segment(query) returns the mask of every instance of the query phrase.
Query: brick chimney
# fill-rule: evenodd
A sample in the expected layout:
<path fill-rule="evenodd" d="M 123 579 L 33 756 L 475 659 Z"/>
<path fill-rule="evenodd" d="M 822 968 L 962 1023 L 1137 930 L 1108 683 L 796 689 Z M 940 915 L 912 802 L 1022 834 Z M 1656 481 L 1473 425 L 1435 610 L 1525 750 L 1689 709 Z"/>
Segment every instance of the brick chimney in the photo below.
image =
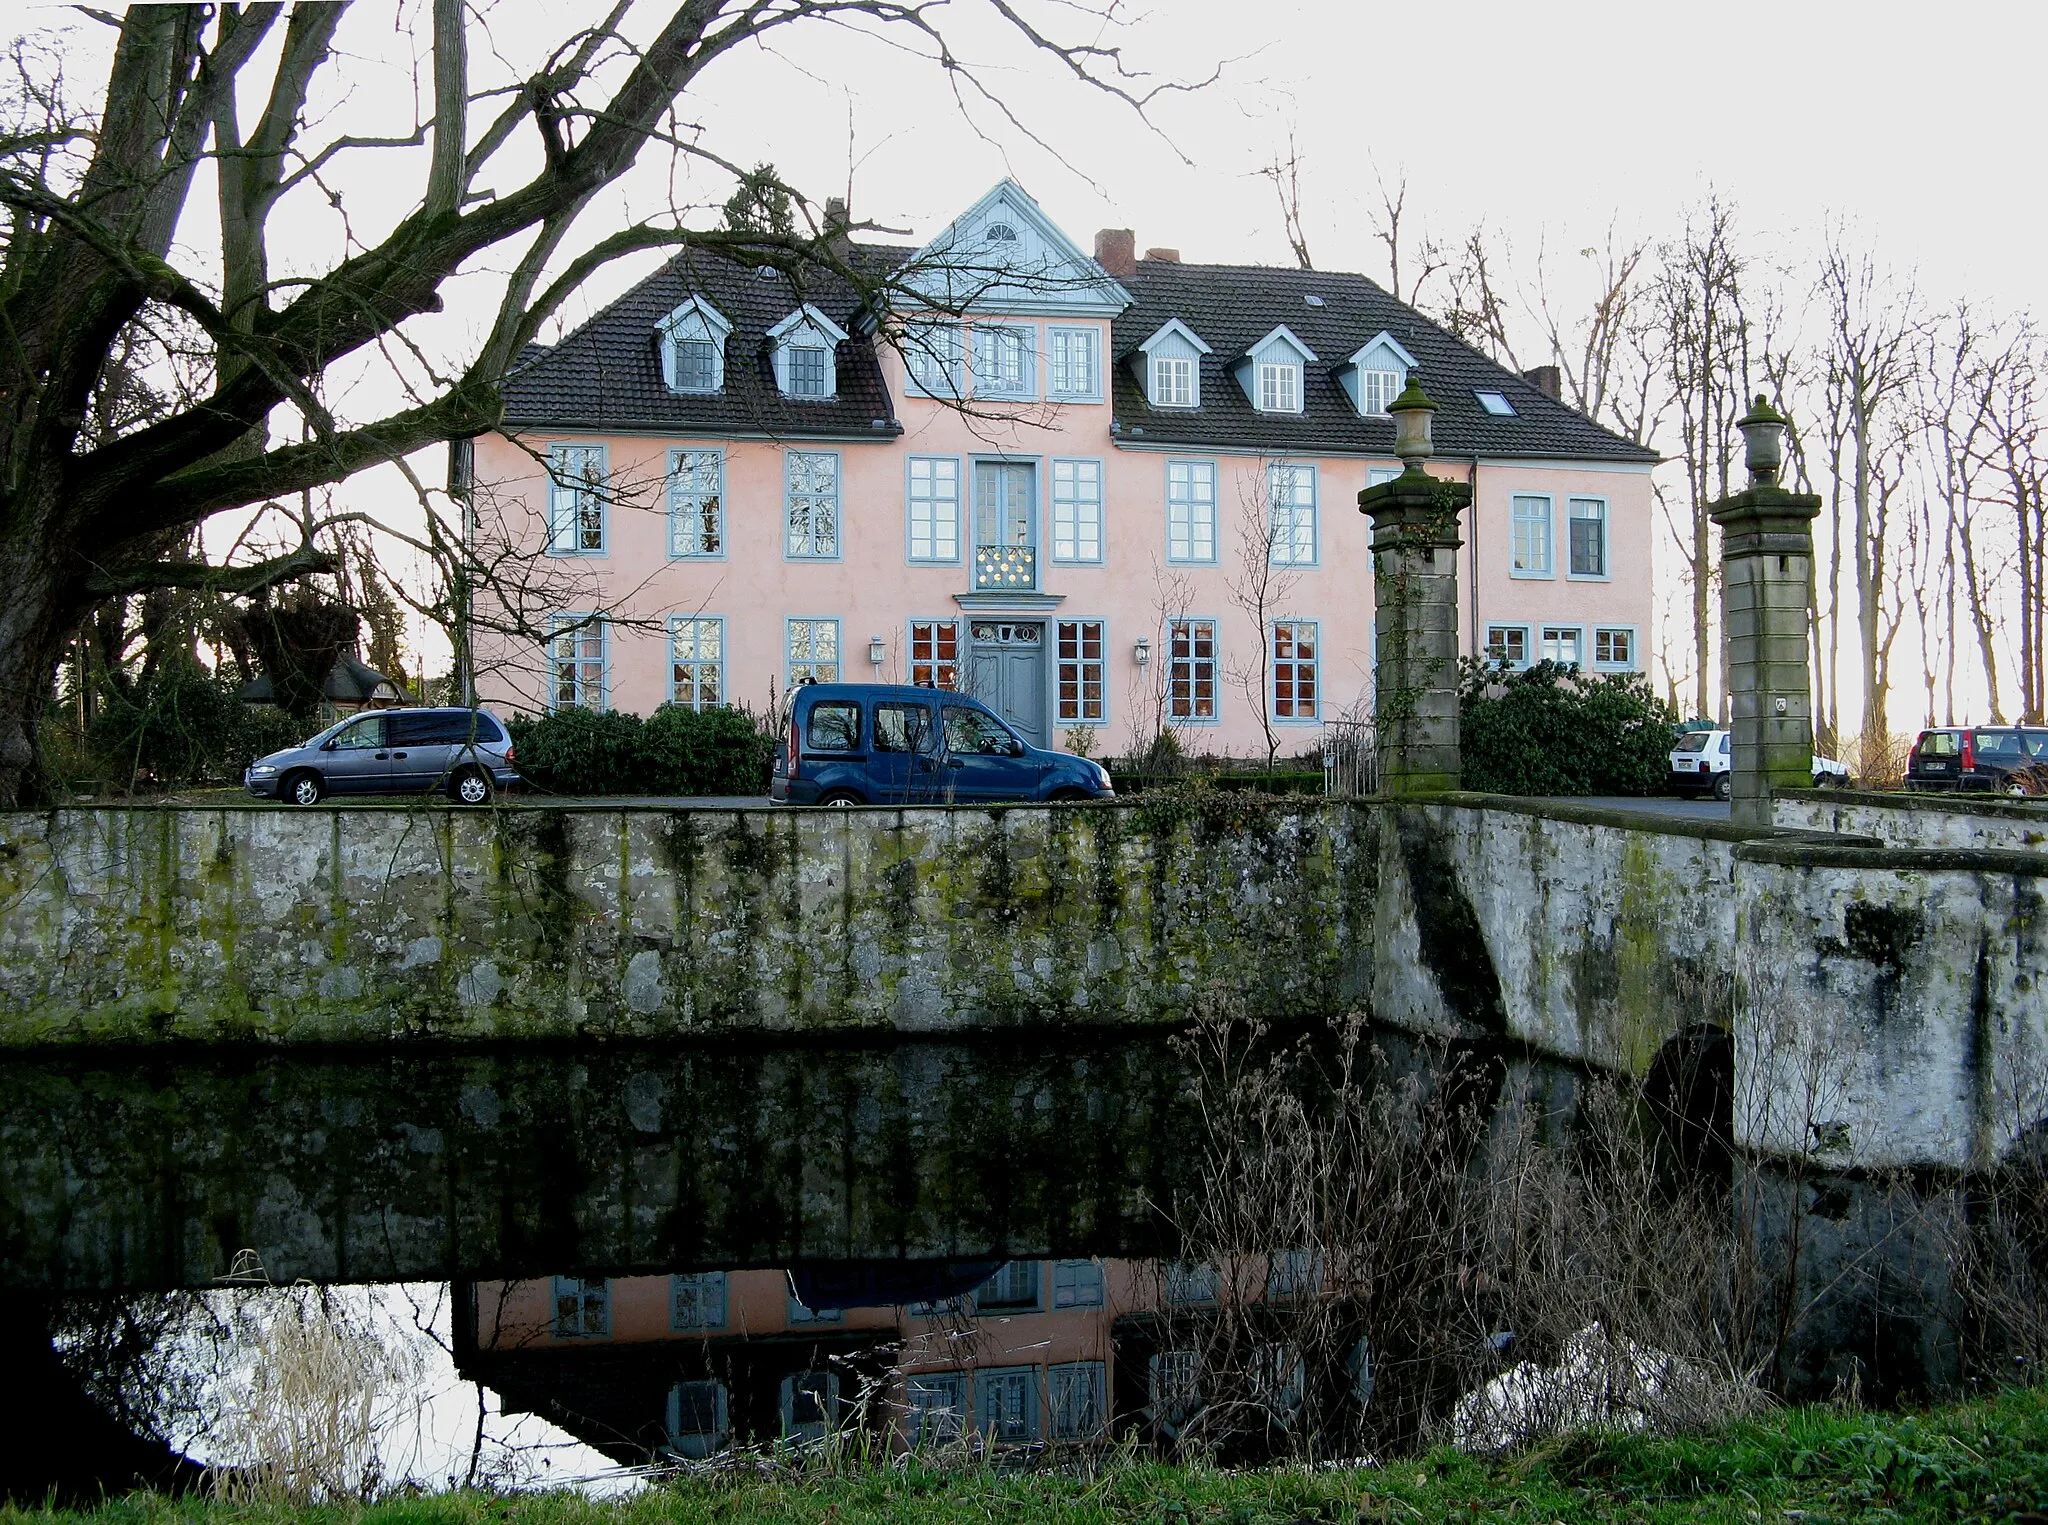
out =
<path fill-rule="evenodd" d="M 1120 278 L 1130 276 L 1135 270 L 1135 232 L 1130 229 L 1104 229 L 1097 232 L 1094 252 L 1096 261 L 1111 277 Z"/>
<path fill-rule="evenodd" d="M 1146 250 L 1144 258 L 1149 261 L 1180 263 L 1180 254 L 1178 250 L 1173 248 L 1153 248 Z"/>
<path fill-rule="evenodd" d="M 828 197 L 824 204 L 823 230 L 828 246 L 843 259 L 851 248 L 851 239 L 846 230 L 851 220 L 847 200 L 841 197 Z"/>
<path fill-rule="evenodd" d="M 1553 400 L 1561 400 L 1561 372 L 1559 367 L 1554 365 L 1542 365 L 1523 372 L 1523 378 Z"/>

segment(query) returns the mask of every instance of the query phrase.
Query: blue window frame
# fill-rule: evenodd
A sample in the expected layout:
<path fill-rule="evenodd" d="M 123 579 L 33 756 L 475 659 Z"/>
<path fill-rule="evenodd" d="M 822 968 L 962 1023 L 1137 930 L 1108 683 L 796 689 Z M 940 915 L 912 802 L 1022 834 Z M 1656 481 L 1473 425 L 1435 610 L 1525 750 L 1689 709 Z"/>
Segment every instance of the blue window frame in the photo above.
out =
<path fill-rule="evenodd" d="M 1099 401 L 1102 395 L 1098 360 L 1099 334 L 1097 329 L 1052 327 L 1047 332 L 1048 396 L 1055 399 L 1077 401 Z"/>
<path fill-rule="evenodd" d="M 548 447 L 549 497 L 549 553 L 556 555 L 605 555 L 607 530 L 606 500 L 608 496 L 606 446 L 594 444 L 555 444 Z"/>
<path fill-rule="evenodd" d="M 912 456 L 907 463 L 907 556 L 911 562 L 958 563 L 960 556 L 961 459 L 949 456 L 929 457 Z"/>
<path fill-rule="evenodd" d="M 786 621 L 786 687 L 794 688 L 806 683 L 830 683 L 840 681 L 840 621 L 835 617 L 790 617 Z"/>
<path fill-rule="evenodd" d="M 605 1338 L 609 1336 L 609 1282 L 604 1279 L 588 1279 L 556 1276 L 553 1280 L 553 1302 L 552 1333 L 556 1338 L 567 1339 Z"/>
<path fill-rule="evenodd" d="M 1167 464 L 1167 560 L 1182 563 L 1214 563 L 1217 559 L 1217 464 L 1212 460 L 1169 460 Z"/>
<path fill-rule="evenodd" d="M 1517 669 L 1530 666 L 1530 631 L 1528 626 L 1516 624 L 1489 624 L 1486 629 L 1485 659 L 1489 664 L 1502 665 Z"/>
<path fill-rule="evenodd" d="M 602 712 L 607 706 L 608 672 L 606 621 L 593 614 L 564 613 L 554 616 L 549 644 L 550 691 L 549 708 L 557 711 L 580 707 Z"/>
<path fill-rule="evenodd" d="M 957 401 L 965 395 L 963 371 L 964 331 L 957 319 L 913 319 L 905 325 L 901 345 L 910 390 L 913 394 Z"/>
<path fill-rule="evenodd" d="M 669 451 L 669 555 L 676 559 L 723 559 L 726 553 L 724 494 L 725 455 L 720 448 L 682 448 Z"/>
<path fill-rule="evenodd" d="M 995 399 L 1030 399 L 1036 395 L 1035 357 L 1035 328 L 1021 324 L 977 324 L 972 332 L 974 389 L 977 396 Z"/>
<path fill-rule="evenodd" d="M 1637 632 L 1634 626 L 1601 626 L 1593 630 L 1592 665 L 1595 669 L 1609 671 L 1633 671 L 1637 669 Z"/>
<path fill-rule="evenodd" d="M 1056 561 L 1100 563 L 1104 557 L 1103 470 L 1100 460 L 1056 459 L 1052 463 L 1052 559 Z"/>
<path fill-rule="evenodd" d="M 677 615 L 669 621 L 669 638 L 671 675 L 670 702 L 685 709 L 700 710 L 725 703 L 726 691 L 724 653 L 725 620 L 721 617 Z"/>
<path fill-rule="evenodd" d="M 1275 620 L 1268 631 L 1271 644 L 1269 711 L 1275 721 L 1285 723 L 1312 723 L 1320 720 L 1319 624 L 1315 620 Z"/>
<path fill-rule="evenodd" d="M 728 1296 L 727 1273 L 718 1271 L 690 1274 L 676 1274 L 671 1277 L 671 1329 L 678 1332 L 723 1330 L 728 1325 Z"/>
<path fill-rule="evenodd" d="M 1317 472 L 1312 462 L 1270 462 L 1266 468 L 1270 518 L 1269 554 L 1273 565 L 1314 566 L 1318 561 Z"/>
<path fill-rule="evenodd" d="M 1220 722 L 1220 662 L 1217 635 L 1219 622 L 1215 618 L 1192 616 L 1169 620 L 1167 629 L 1168 667 L 1168 721 L 1177 724 L 1212 724 Z"/>
<path fill-rule="evenodd" d="M 1554 576 L 1552 498 L 1542 494 L 1514 494 L 1511 505 L 1511 551 L 1510 576 L 1519 578 L 1550 578 Z"/>
<path fill-rule="evenodd" d="M 840 530 L 840 456 L 836 451 L 785 451 L 785 558 L 839 560 L 842 554 Z"/>
<path fill-rule="evenodd" d="M 1608 549 L 1608 503 L 1604 497 L 1574 496 L 1568 499 L 1566 523 L 1568 527 L 1568 577 L 1575 579 L 1606 580 L 1609 576 Z"/>

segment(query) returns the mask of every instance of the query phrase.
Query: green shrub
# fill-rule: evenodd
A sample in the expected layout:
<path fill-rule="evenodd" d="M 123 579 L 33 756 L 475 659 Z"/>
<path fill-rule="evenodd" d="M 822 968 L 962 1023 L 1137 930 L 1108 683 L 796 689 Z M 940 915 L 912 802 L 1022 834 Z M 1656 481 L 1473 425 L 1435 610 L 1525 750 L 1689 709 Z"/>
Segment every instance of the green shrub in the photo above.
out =
<path fill-rule="evenodd" d="M 562 795 L 647 795 L 678 796 L 759 795 L 766 791 L 774 743 L 743 708 L 716 707 L 698 712 L 666 704 L 645 720 L 629 712 L 568 709 L 537 718 L 515 717 L 508 723 L 519 773 L 536 789 Z"/>
<path fill-rule="evenodd" d="M 1460 695 L 1463 786 L 1476 791 L 1520 795 L 1643 795 L 1657 792 L 1668 778 L 1668 754 L 1676 736 L 1675 714 L 1641 674 L 1585 674 L 1576 667 L 1544 662 L 1517 672 L 1468 660 L 1463 664 Z"/>
<path fill-rule="evenodd" d="M 271 705 L 249 705 L 240 699 L 236 681 L 192 667 L 175 666 L 128 694 L 109 693 L 87 733 L 85 751 L 104 783 L 120 789 L 148 781 L 168 788 L 206 781 L 239 782 L 243 769 L 257 756 L 302 742 L 310 732 L 305 724 Z"/>

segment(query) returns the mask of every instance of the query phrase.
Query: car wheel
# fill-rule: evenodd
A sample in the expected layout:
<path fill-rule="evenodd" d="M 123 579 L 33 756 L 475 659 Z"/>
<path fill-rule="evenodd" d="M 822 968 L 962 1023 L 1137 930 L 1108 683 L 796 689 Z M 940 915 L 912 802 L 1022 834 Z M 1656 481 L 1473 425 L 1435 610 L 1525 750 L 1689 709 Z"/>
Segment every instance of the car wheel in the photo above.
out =
<path fill-rule="evenodd" d="M 866 803 L 852 792 L 844 790 L 834 790 L 820 797 L 817 803 L 821 807 L 844 808 L 859 806 Z"/>
<path fill-rule="evenodd" d="M 450 783 L 450 796 L 455 803 L 472 806 L 480 806 L 490 803 L 494 792 L 491 780 L 480 769 L 469 767 L 458 772 Z"/>
<path fill-rule="evenodd" d="M 318 775 L 310 772 L 301 772 L 288 777 L 281 788 L 281 797 L 290 803 L 299 806 L 310 806 L 318 804 L 324 796 L 324 785 Z"/>
<path fill-rule="evenodd" d="M 1732 791 L 1732 775 L 1724 772 L 1716 780 L 1713 786 L 1713 795 L 1716 800 L 1725 802 L 1731 799 Z"/>

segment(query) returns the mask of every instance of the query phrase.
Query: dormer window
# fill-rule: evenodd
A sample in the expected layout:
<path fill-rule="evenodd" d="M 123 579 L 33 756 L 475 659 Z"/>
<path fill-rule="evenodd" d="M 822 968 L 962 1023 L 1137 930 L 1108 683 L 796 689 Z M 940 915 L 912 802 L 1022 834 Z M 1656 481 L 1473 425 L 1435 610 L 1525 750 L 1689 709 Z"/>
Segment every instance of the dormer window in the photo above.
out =
<path fill-rule="evenodd" d="M 1409 371 L 1417 365 L 1412 355 L 1389 333 L 1382 331 L 1347 359 L 1338 376 L 1360 417 L 1385 416 L 1389 405 L 1405 388 Z"/>
<path fill-rule="evenodd" d="M 1153 359 L 1152 402 L 1157 407 L 1195 407 L 1194 363 L 1190 358 L 1177 356 L 1161 356 Z"/>
<path fill-rule="evenodd" d="M 1139 346 L 1148 400 L 1154 408 L 1195 408 L 1200 406 L 1200 357 L 1211 353 L 1210 347 L 1178 319 L 1171 319 Z"/>
<path fill-rule="evenodd" d="M 1301 408 L 1301 369 L 1299 365 L 1288 363 L 1261 363 L 1258 369 L 1259 407 L 1264 412 L 1299 412 Z"/>
<path fill-rule="evenodd" d="M 1303 367 L 1319 358 L 1283 324 L 1253 344 L 1231 368 L 1256 409 L 1265 413 L 1299 414 L 1304 408 Z"/>
<path fill-rule="evenodd" d="M 724 345 L 732 324 L 700 297 L 695 297 L 665 317 L 659 326 L 664 382 L 672 392 L 708 395 L 723 390 Z"/>
<path fill-rule="evenodd" d="M 808 302 L 768 331 L 768 337 L 775 343 L 774 364 L 778 388 L 785 396 L 807 400 L 826 400 L 836 396 L 836 346 L 849 338 L 845 331 Z"/>

